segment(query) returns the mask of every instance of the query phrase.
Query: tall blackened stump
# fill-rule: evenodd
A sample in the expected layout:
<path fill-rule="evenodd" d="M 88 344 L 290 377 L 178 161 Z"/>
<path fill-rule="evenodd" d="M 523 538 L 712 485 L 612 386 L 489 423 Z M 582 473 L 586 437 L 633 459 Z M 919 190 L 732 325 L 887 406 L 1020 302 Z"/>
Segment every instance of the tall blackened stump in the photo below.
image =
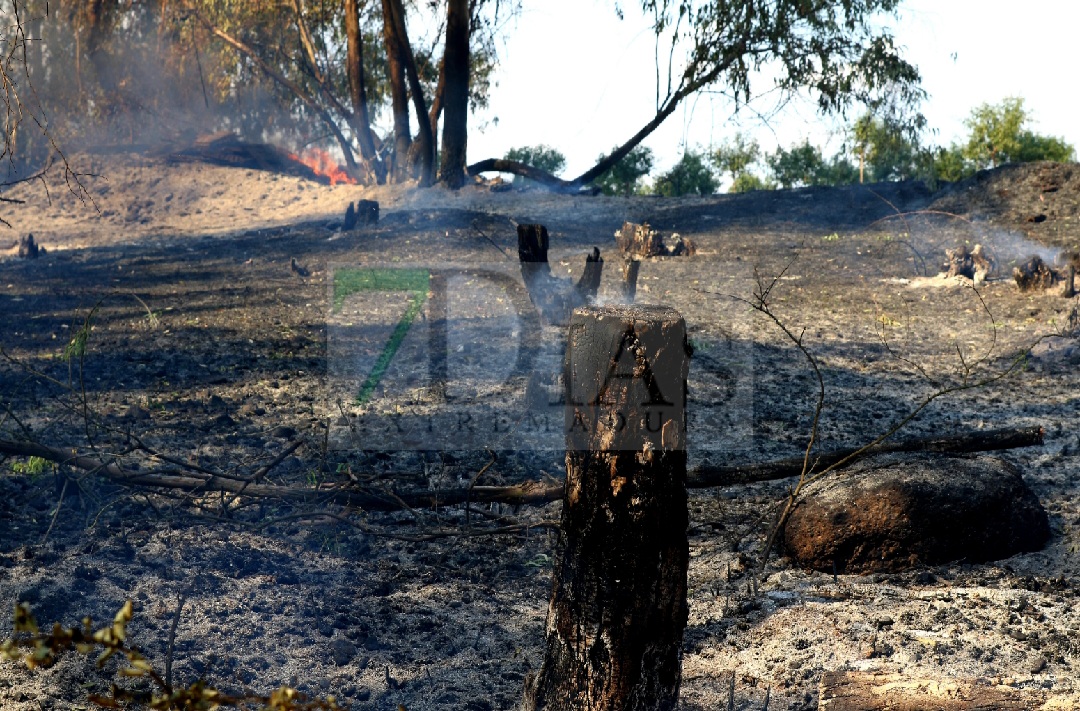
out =
<path fill-rule="evenodd" d="M 532 302 L 547 323 L 562 326 L 567 324 L 574 309 L 595 300 L 602 277 L 603 261 L 598 248 L 593 248 L 592 253 L 586 257 L 586 264 L 581 276 L 576 284 L 552 275 L 548 259 L 549 237 L 545 226 L 537 224 L 519 224 L 517 228 L 519 260 L 523 278 Z"/>
<path fill-rule="evenodd" d="M 681 678 L 681 647 L 687 618 L 688 522 L 686 488 L 686 381 L 690 355 L 684 319 L 672 308 L 657 306 L 578 307 L 571 317 L 565 363 L 567 474 L 559 546 L 556 556 L 546 629 L 546 652 L 541 670 L 527 682 L 523 709 L 631 711 L 661 711 L 676 708 Z"/>

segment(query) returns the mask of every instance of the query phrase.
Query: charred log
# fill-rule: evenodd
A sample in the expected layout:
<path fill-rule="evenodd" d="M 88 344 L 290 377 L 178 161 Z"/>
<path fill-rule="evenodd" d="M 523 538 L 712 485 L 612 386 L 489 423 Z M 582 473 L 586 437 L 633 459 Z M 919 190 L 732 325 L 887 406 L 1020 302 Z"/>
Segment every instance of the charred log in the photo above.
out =
<path fill-rule="evenodd" d="M 468 166 L 467 171 L 470 176 L 477 176 L 485 172 L 502 172 L 521 176 L 555 191 L 568 193 L 579 192 L 581 185 L 562 180 L 545 171 L 517 161 L 502 159 L 487 159 Z"/>
<path fill-rule="evenodd" d="M 917 711 L 932 709 L 943 711 L 1016 711 L 1044 708 L 1066 708 L 1071 705 L 1066 698 L 1060 697 L 1055 701 L 1045 689 L 1018 688 L 992 682 L 988 679 L 938 679 L 879 672 L 851 671 L 826 671 L 821 678 L 818 708 L 834 711 Z"/>

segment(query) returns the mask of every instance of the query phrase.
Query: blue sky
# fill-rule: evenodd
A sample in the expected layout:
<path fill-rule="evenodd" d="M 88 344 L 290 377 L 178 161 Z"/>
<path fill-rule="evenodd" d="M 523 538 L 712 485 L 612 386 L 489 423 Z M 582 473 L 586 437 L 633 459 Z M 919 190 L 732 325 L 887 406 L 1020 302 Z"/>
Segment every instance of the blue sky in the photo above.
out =
<path fill-rule="evenodd" d="M 627 19 L 617 20 L 612 0 L 525 0 L 523 15 L 509 23 L 489 110 L 472 117 L 469 161 L 502 156 L 510 147 L 541 144 L 553 146 L 567 156 L 566 178 L 576 175 L 593 165 L 598 155 L 631 136 L 654 115 L 656 86 L 653 37 L 645 21 L 636 15 L 637 0 L 623 0 Z M 1037 132 L 1057 136 L 1080 148 L 1080 99 L 1076 57 L 1080 35 L 1080 4 L 1067 0 L 1033 0 L 1005 2 L 1001 0 L 909 0 L 903 4 L 900 19 L 889 24 L 906 57 L 920 68 L 929 97 L 921 108 L 935 134 L 927 141 L 945 146 L 966 134 L 963 121 L 975 106 L 1013 96 L 1023 97 Z M 644 143 L 654 150 L 658 172 L 677 161 L 684 145 L 716 146 L 739 130 L 753 135 L 767 152 L 808 139 L 831 152 L 840 146 L 840 123 L 819 117 L 810 101 L 793 103 L 766 123 L 749 111 L 733 117 L 731 106 L 723 98 L 704 95 L 686 103 Z M 771 108 L 767 101 L 760 104 L 761 112 Z"/>

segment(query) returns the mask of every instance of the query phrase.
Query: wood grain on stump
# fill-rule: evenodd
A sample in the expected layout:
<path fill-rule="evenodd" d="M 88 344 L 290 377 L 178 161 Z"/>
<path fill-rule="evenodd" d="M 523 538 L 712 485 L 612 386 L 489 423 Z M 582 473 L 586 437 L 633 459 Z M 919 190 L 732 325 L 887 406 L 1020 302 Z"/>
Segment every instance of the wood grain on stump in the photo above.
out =
<path fill-rule="evenodd" d="M 919 564 L 933 565 L 960 560 L 979 562 L 1002 559 L 1021 552 L 1041 549 L 1050 535 L 1045 511 L 1013 465 L 989 456 L 969 457 L 919 453 L 883 455 L 862 462 L 810 485 L 788 519 L 783 536 L 784 551 L 800 565 L 827 572 L 856 573 L 903 570 Z"/>
<path fill-rule="evenodd" d="M 588 709 L 653 711 L 675 708 L 681 679 L 681 646 L 687 618 L 686 582 L 688 566 L 685 425 L 685 394 L 688 360 L 685 322 L 672 308 L 654 306 L 579 307 L 571 319 L 565 367 L 567 447 L 567 480 L 546 630 L 546 653 L 540 672 L 526 684 L 524 709 Z"/>

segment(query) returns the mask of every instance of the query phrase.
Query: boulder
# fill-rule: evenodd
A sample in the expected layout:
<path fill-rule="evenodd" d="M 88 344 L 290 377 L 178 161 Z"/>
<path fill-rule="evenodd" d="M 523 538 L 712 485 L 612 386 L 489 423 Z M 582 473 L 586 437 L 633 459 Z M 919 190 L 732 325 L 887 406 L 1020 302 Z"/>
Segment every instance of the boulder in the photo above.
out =
<path fill-rule="evenodd" d="M 831 474 L 808 486 L 790 515 L 781 538 L 785 554 L 804 567 L 840 573 L 896 572 L 918 565 L 933 565 L 955 561 L 982 562 L 1010 557 L 1017 553 L 1041 549 L 1051 535 L 1046 512 L 1014 466 L 995 457 L 912 453 L 884 455 L 864 460 L 845 470 Z"/>

